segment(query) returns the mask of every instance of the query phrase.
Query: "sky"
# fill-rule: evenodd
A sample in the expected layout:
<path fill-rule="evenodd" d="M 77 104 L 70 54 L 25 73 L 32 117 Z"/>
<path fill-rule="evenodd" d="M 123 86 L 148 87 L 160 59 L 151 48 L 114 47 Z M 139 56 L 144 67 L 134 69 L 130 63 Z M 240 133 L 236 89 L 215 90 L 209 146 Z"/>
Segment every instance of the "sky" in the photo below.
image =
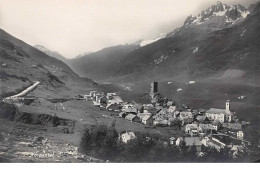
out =
<path fill-rule="evenodd" d="M 0 0 L 0 28 L 12 35 L 31 45 L 42 45 L 51 50 L 58 52 L 67 58 L 73 58 L 82 53 L 96 51 L 106 47 L 134 42 L 141 39 L 150 39 L 162 33 L 167 33 L 182 25 L 185 19 L 192 14 L 196 14 L 217 2 L 217 0 Z M 251 3 L 256 2 L 256 0 L 223 0 L 220 2 L 230 5 L 239 3 L 247 7 Z"/>

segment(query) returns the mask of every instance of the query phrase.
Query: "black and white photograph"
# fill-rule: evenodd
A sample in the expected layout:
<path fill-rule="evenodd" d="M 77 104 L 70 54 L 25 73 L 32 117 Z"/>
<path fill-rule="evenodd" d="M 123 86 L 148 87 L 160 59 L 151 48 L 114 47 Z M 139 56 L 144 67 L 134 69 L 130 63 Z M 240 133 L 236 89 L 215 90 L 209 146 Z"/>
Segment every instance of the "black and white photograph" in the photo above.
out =
<path fill-rule="evenodd" d="M 137 164 L 157 163 L 159 168 L 161 163 L 181 164 L 184 170 L 187 163 L 201 164 L 206 163 L 228 163 L 235 164 L 260 162 L 260 0 L 84 0 L 0 0 L 0 163 L 17 163 L 44 163 L 97 164 L 128 163 Z"/>

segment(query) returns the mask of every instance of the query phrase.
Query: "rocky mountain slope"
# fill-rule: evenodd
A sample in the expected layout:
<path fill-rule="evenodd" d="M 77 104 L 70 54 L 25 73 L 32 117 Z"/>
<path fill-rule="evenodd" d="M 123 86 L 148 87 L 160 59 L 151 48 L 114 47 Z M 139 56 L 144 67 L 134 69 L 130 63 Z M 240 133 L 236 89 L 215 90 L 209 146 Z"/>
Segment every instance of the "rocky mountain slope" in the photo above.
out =
<path fill-rule="evenodd" d="M 56 57 L 55 58 L 60 60 L 66 63 L 68 60 L 67 58 L 66 58 L 56 51 L 54 51 L 50 50 L 45 47 L 41 45 L 36 45 L 33 47 L 39 50 L 52 57 Z"/>
<path fill-rule="evenodd" d="M 114 72 L 114 76 L 121 77 L 120 79 L 122 82 L 122 76 L 126 78 L 127 81 L 132 80 L 142 80 L 147 78 L 157 79 L 161 80 L 167 78 L 172 78 L 186 80 L 190 79 L 211 78 L 220 79 L 233 78 L 249 82 L 259 82 L 256 78 L 259 73 L 259 43 L 258 41 L 260 36 L 258 30 L 260 29 L 257 21 L 259 21 L 260 14 L 259 3 L 255 10 L 245 18 L 241 18 L 230 26 L 222 29 L 220 27 L 212 29 L 208 27 L 208 22 L 216 22 L 214 17 L 202 24 L 190 24 L 186 21 L 183 27 L 177 30 L 174 35 L 134 51 L 121 58 L 122 62 Z"/>
<path fill-rule="evenodd" d="M 256 57 L 259 51 L 256 44 L 247 44 L 251 41 L 257 41 L 258 37 L 257 30 L 259 26 L 253 22 L 258 20 L 257 8 L 253 14 L 249 14 L 253 7 L 247 9 L 239 4 L 230 6 L 218 2 L 199 14 L 193 16 L 189 16 L 185 21 L 183 26 L 166 35 L 154 42 L 142 47 L 136 47 L 120 53 L 102 54 L 102 58 L 97 58 L 90 55 L 75 60 L 71 66 L 75 71 L 81 75 L 86 76 L 86 73 L 96 80 L 109 80 L 113 79 L 113 82 L 131 82 L 146 79 L 146 78 L 159 80 L 171 78 L 176 78 L 186 80 L 193 78 L 226 78 L 231 71 L 231 76 L 243 77 L 244 79 L 249 75 L 251 79 L 254 75 L 250 75 L 254 70 L 249 64 L 255 65 L 259 63 Z M 248 22 L 252 22 L 251 26 L 244 26 Z"/>
<path fill-rule="evenodd" d="M 249 14 L 249 10 L 248 10 L 240 4 L 229 6 L 218 1 L 218 2 L 207 9 L 202 11 L 202 12 L 194 16 L 193 15 L 188 17 L 184 23 L 184 26 L 195 25 L 199 25 L 204 23 L 215 18 L 222 18 L 225 20 L 222 20 L 224 25 L 225 26 L 229 26 L 227 25 L 233 24 L 237 21 L 244 18 Z"/>

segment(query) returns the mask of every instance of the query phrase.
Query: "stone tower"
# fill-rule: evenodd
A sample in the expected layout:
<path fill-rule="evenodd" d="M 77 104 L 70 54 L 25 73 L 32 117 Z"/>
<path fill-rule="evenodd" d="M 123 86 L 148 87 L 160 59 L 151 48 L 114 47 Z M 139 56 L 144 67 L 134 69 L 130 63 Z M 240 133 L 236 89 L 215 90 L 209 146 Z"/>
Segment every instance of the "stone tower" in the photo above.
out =
<path fill-rule="evenodd" d="M 158 93 L 158 82 L 152 82 L 151 84 L 151 88 L 150 95 L 153 100 L 154 96 Z"/>
<path fill-rule="evenodd" d="M 151 85 L 151 93 L 158 93 L 158 82 L 152 82 Z"/>

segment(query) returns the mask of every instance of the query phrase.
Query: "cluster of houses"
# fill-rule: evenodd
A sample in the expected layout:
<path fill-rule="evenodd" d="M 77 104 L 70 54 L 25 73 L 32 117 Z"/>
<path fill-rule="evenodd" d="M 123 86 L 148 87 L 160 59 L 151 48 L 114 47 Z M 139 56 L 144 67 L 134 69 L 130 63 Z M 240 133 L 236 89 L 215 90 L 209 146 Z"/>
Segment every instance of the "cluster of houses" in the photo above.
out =
<path fill-rule="evenodd" d="M 140 104 L 125 102 L 115 93 L 109 93 L 105 94 L 101 92 L 91 91 L 88 95 L 84 95 L 84 99 L 93 101 L 94 105 L 117 113 L 119 117 L 123 118 L 132 122 L 141 123 L 148 126 L 163 127 L 168 127 L 175 126 L 183 129 L 185 133 L 182 137 L 175 138 L 173 137 L 170 138 L 170 143 L 179 146 L 183 140 L 187 146 L 195 146 L 199 153 L 201 149 L 202 144 L 207 147 L 213 147 L 219 150 L 220 149 L 228 145 L 215 137 L 215 135 L 222 134 L 228 135 L 228 132 L 223 133 L 219 132 L 220 128 L 224 128 L 228 131 L 232 131 L 234 138 L 241 141 L 243 143 L 244 134 L 242 130 L 242 126 L 233 112 L 230 111 L 230 100 L 226 101 L 226 105 L 225 109 L 210 108 L 209 110 L 200 109 L 198 110 L 192 110 L 185 106 L 176 105 L 174 101 L 169 100 L 165 98 L 158 101 L 157 93 L 158 89 L 158 84 L 152 84 L 151 93 L 151 104 Z M 123 143 L 126 143 L 130 140 L 135 138 L 135 134 L 132 132 L 127 132 L 121 135 Z M 235 145 L 237 148 L 242 145 Z"/>

